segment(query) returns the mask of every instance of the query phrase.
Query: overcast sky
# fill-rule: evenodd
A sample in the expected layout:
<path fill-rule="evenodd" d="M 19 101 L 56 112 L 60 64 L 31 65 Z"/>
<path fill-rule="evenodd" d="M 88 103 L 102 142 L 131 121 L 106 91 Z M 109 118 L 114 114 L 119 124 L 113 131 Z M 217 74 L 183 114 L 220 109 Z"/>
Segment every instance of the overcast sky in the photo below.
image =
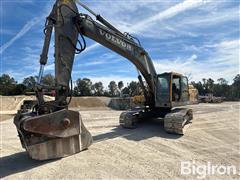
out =
<path fill-rule="evenodd" d="M 192 75 L 192 80 L 198 81 L 204 78 L 212 78 L 215 80 L 224 76 L 230 83 L 234 76 L 239 73 L 239 47 L 240 43 L 239 36 L 240 31 L 239 26 L 240 4 L 238 0 L 203 0 L 126 0 L 95 0 L 97 1 L 84 0 L 83 2 L 98 14 L 100 14 L 108 20 L 122 32 L 130 32 L 140 39 L 142 45 L 150 55 L 158 73 L 173 71 Z M 1 47 L 0 51 L 1 59 L 1 74 L 6 73 L 10 74 L 17 80 L 21 82 L 24 77 L 38 74 L 39 64 L 39 56 L 41 52 L 44 37 L 43 32 L 45 18 L 49 13 L 54 2 L 51 0 L 1 0 L 0 5 L 1 31 Z M 87 38 L 87 50 L 75 58 L 73 73 L 73 79 L 86 77 L 91 78 L 94 82 L 101 81 L 106 85 L 111 80 L 128 82 L 132 80 L 137 80 L 137 73 L 136 69 L 129 61 L 124 58 Z M 53 73 L 54 69 L 53 60 L 53 44 L 49 54 L 49 62 L 44 73 Z M 83 11 L 80 6 L 78 11 Z"/>

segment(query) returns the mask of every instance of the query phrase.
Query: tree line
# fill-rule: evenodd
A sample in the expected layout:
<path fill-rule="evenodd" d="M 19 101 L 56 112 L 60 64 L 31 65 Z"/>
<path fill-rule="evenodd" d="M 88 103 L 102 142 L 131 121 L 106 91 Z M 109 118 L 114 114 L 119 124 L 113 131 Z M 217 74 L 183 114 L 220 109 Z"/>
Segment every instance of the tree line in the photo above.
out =
<path fill-rule="evenodd" d="M 125 96 L 132 96 L 142 94 L 141 88 L 140 87 L 139 82 L 133 81 L 129 83 L 125 86 L 123 82 L 121 81 L 118 82 L 112 81 L 108 84 L 107 88 L 104 87 L 102 82 L 98 82 L 94 83 L 88 78 L 80 78 L 75 81 L 72 91 L 74 96 L 106 96 L 110 97 Z M 234 78 L 232 84 L 229 84 L 226 79 L 222 78 L 218 79 L 216 82 L 210 78 L 206 79 L 202 79 L 202 81 L 196 82 L 192 81 L 191 83 L 198 91 L 200 95 L 205 95 L 210 93 L 216 96 L 224 97 L 231 100 L 240 99 L 240 74 L 237 74 Z M 19 83 L 12 77 L 4 73 L 0 78 L 0 95 L 19 95 L 34 91 L 33 88 L 36 83 L 36 77 L 33 76 L 27 77 L 20 83 Z M 48 74 L 43 77 L 42 82 L 44 85 L 54 86 L 55 82 L 54 75 Z"/>
<path fill-rule="evenodd" d="M 86 78 L 78 78 L 74 83 L 72 91 L 73 96 L 106 96 L 110 97 L 127 96 L 132 96 L 140 94 L 141 92 L 140 86 L 138 82 L 134 81 L 133 81 L 129 83 L 125 86 L 122 80 L 118 82 L 112 81 L 108 84 L 107 88 L 104 87 L 102 82 L 99 82 L 93 83 L 90 79 Z M 0 95 L 4 95 L 8 96 L 13 95 L 20 95 L 29 93 L 34 91 L 34 86 L 36 82 L 37 77 L 33 76 L 26 77 L 21 83 L 17 83 L 17 81 L 12 77 L 7 74 L 3 74 L 0 78 Z M 53 75 L 49 74 L 48 74 L 43 77 L 42 82 L 44 84 L 50 86 L 54 86 L 55 84 L 55 79 Z"/>
<path fill-rule="evenodd" d="M 191 82 L 192 85 L 198 90 L 199 94 L 199 95 L 203 95 L 212 94 L 215 96 L 220 97 L 224 97 L 227 99 L 231 100 L 240 99 L 240 74 L 237 74 L 233 79 L 233 83 L 231 84 L 229 84 L 227 80 L 223 78 L 219 78 L 216 82 L 212 79 L 210 78 L 207 79 L 203 78 L 202 81 L 196 82 Z"/>

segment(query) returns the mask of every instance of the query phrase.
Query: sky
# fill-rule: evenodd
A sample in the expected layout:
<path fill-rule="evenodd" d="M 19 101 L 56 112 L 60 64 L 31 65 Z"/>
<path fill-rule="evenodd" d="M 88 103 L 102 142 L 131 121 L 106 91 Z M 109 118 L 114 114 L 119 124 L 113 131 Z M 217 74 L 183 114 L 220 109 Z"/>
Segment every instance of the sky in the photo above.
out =
<path fill-rule="evenodd" d="M 128 32 L 137 37 L 152 59 L 156 70 L 159 74 L 166 72 L 172 71 L 181 73 L 190 77 L 191 81 L 198 81 L 204 78 L 211 78 L 216 81 L 220 78 L 225 78 L 230 84 L 234 77 L 239 73 L 240 65 L 239 55 L 240 39 L 240 0 L 93 0 L 81 0 L 85 4 L 95 12 L 101 15 L 122 32 Z M 1 74 L 7 73 L 12 76 L 20 83 L 25 77 L 37 75 L 39 70 L 39 59 L 43 44 L 44 35 L 43 31 L 45 20 L 54 4 L 54 0 L 0 0 L 0 17 L 1 21 L 0 34 L 0 52 Z M 87 37 L 87 49 L 79 55 L 75 56 L 72 75 L 73 80 L 85 77 L 89 78 L 94 82 L 102 81 L 105 86 L 112 80 L 117 81 L 121 80 L 126 84 L 133 80 L 137 81 L 137 71 L 133 64 L 129 61 L 112 51 L 98 44 Z M 45 68 L 45 74 L 54 73 L 54 44 L 52 40 L 50 50 L 48 63 Z M 80 12 L 87 13 L 82 8 L 78 6 Z"/>

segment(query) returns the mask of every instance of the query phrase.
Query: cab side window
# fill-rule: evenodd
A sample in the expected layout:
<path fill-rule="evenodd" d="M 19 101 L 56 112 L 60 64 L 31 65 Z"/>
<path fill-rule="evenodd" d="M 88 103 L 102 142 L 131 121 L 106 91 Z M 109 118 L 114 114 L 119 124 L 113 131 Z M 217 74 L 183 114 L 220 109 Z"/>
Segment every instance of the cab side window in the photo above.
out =
<path fill-rule="evenodd" d="M 185 102 L 189 101 L 189 97 L 188 84 L 188 79 L 186 77 L 182 77 L 181 86 L 182 91 L 181 89 L 182 93 L 182 101 Z"/>
<path fill-rule="evenodd" d="M 163 77 L 159 77 L 158 80 L 159 81 L 158 86 L 159 91 L 164 93 L 168 93 L 169 89 L 169 83 L 167 79 Z"/>
<path fill-rule="evenodd" d="M 181 95 L 181 89 L 180 82 L 181 78 L 178 76 L 173 76 L 172 87 L 172 101 L 180 101 Z"/>
<path fill-rule="evenodd" d="M 183 76 L 181 85 L 182 87 L 183 92 L 184 90 L 188 90 L 188 81 L 186 77 L 184 77 Z"/>

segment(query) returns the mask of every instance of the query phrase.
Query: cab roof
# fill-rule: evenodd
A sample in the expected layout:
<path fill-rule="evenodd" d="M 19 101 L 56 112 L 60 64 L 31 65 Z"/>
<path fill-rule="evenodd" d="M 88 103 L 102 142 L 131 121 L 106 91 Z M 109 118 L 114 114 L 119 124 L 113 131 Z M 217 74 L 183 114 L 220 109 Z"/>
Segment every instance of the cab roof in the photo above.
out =
<path fill-rule="evenodd" d="M 175 72 L 171 72 L 173 71 L 169 72 L 165 72 L 157 75 L 160 75 L 158 76 L 165 75 L 170 75 L 183 76 L 182 74 Z"/>

